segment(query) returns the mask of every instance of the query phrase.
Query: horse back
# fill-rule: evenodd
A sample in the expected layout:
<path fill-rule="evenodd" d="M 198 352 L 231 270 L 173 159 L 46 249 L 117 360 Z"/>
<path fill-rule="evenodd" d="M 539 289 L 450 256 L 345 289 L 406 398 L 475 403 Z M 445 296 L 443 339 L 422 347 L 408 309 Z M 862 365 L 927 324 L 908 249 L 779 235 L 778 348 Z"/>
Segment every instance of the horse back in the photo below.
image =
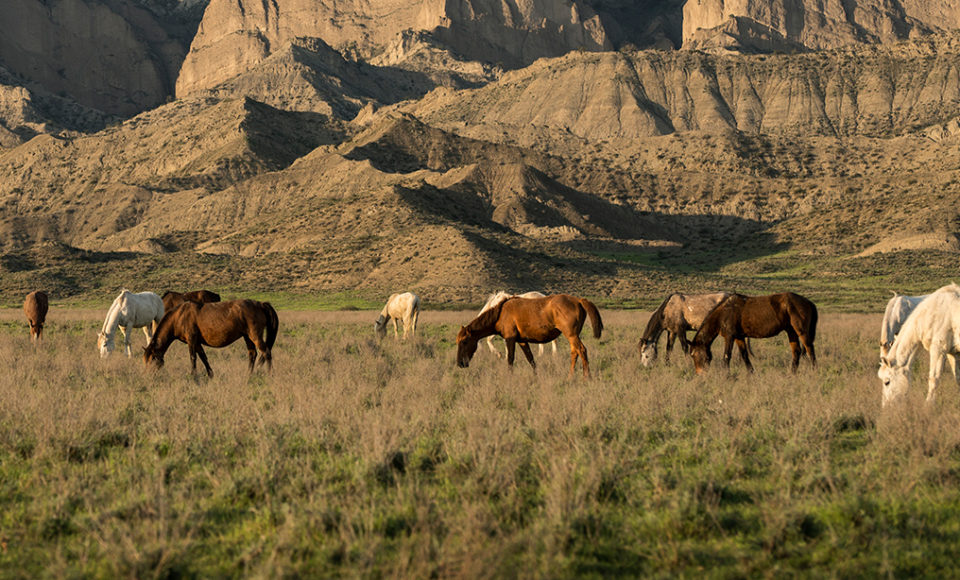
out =
<path fill-rule="evenodd" d="M 244 336 L 249 336 L 251 332 L 266 328 L 268 324 L 267 312 L 262 303 L 247 299 L 241 299 L 224 302 L 219 302 L 200 304 L 188 300 L 176 310 L 182 312 L 184 317 L 193 317 L 203 343 L 213 347 L 225 346 Z"/>

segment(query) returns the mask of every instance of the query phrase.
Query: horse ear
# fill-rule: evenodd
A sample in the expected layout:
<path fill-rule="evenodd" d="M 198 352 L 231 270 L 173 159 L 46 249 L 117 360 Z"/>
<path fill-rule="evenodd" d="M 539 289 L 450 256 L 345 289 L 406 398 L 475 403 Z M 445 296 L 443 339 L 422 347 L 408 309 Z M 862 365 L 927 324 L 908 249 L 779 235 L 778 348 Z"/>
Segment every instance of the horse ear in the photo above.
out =
<path fill-rule="evenodd" d="M 467 327 L 463 326 L 461 326 L 460 332 L 466 337 L 472 336 L 470 331 Z"/>

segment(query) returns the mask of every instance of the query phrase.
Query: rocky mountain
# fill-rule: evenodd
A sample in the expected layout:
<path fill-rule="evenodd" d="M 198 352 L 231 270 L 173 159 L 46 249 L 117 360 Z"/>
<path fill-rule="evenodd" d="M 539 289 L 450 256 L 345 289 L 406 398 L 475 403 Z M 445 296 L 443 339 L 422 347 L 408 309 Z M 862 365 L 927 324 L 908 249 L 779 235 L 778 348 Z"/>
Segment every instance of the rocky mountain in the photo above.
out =
<path fill-rule="evenodd" d="M 417 290 L 433 301 L 476 301 L 493 288 L 560 290 L 647 303 L 666 290 L 724 287 L 753 291 L 793 288 L 840 303 L 861 301 L 863 285 L 879 297 L 887 291 L 876 284 L 927 286 L 952 272 L 960 235 L 960 36 L 953 28 L 949 2 L 936 13 L 908 3 L 775 4 L 666 0 L 638 4 L 621 0 L 430 0 L 408 3 L 308 0 L 179 2 L 172 0 L 16 0 L 15 6 L 43 35 L 0 37 L 0 292 L 11 297 L 40 282 L 60 296 L 94 296 L 132 278 L 146 286 L 200 285 L 240 291 L 355 292 L 374 297 L 400 287 Z M 78 74 L 50 73 L 66 63 Z"/>

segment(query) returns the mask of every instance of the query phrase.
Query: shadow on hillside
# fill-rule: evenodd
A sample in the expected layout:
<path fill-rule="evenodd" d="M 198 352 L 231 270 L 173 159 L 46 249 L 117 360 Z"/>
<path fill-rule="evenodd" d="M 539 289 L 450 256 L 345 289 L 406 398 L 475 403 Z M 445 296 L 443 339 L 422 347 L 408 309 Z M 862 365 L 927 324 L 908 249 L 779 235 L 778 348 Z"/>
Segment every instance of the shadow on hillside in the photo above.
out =
<path fill-rule="evenodd" d="M 781 252 L 789 248 L 789 244 L 777 241 L 775 235 L 767 230 L 771 224 L 752 219 L 731 215 L 677 215 L 645 212 L 644 217 L 653 220 L 661 230 L 672 233 L 662 238 L 651 237 L 640 238 L 654 243 L 640 244 L 627 239 L 609 240 L 589 238 L 570 241 L 562 244 L 568 248 L 604 259 L 648 269 L 677 273 L 715 272 L 731 264 L 753 260 Z M 658 244 L 658 239 L 669 243 Z"/>

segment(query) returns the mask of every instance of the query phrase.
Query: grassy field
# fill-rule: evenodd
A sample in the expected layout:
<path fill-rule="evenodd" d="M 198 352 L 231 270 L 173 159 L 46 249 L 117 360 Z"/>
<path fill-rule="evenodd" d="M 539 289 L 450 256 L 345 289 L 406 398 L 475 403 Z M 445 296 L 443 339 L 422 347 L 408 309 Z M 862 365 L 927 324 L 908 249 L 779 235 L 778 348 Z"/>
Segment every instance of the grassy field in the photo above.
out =
<path fill-rule="evenodd" d="M 879 315 L 823 314 L 818 334 L 819 368 L 790 375 L 785 340 L 754 341 L 756 375 L 747 375 L 736 359 L 729 377 L 719 367 L 699 378 L 682 357 L 653 369 L 640 369 L 635 347 L 645 313 L 607 311 L 603 340 L 585 338 L 596 378 L 566 380 L 566 342 L 557 357 L 544 354 L 536 376 L 521 358 L 514 370 L 482 348 L 468 369 L 455 369 L 453 336 L 469 313 L 426 312 L 418 339 L 405 344 L 374 340 L 372 312 L 282 312 L 272 374 L 247 375 L 243 346 L 208 350 L 215 378 L 192 380 L 185 346 L 172 345 L 165 369 L 149 373 L 137 358 L 97 358 L 95 343 L 103 312 L 53 310 L 43 347 L 33 349 L 18 311 L 0 313 L 0 577 L 457 577 L 549 577 L 940 576 L 953 573 L 960 536 L 960 396 L 947 378 L 938 403 L 927 409 L 916 386 L 900 409 L 881 413 L 876 363 Z"/>

